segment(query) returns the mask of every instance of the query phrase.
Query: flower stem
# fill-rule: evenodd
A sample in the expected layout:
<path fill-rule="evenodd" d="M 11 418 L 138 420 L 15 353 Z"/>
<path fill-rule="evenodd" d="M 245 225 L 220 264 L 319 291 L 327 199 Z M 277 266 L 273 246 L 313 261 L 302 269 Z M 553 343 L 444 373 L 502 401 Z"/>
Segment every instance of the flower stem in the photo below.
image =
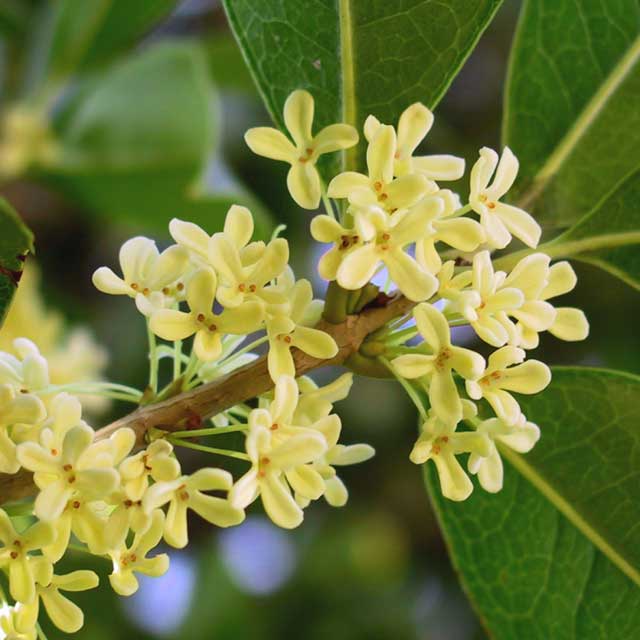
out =
<path fill-rule="evenodd" d="M 176 446 L 178 446 L 217 455 L 221 455 L 250 462 L 250 457 L 246 454 L 230 450 L 211 447 L 186 441 L 176 438 L 169 437 L 167 440 Z"/>
<path fill-rule="evenodd" d="M 181 373 L 182 344 L 182 340 L 174 341 L 174 347 L 173 370 L 173 379 L 174 381 L 180 377 Z"/>
<path fill-rule="evenodd" d="M 325 210 L 328 215 L 335 220 L 336 216 L 332 205 L 325 188 L 323 186 L 322 193 L 322 199 Z"/>
<path fill-rule="evenodd" d="M 158 361 L 156 355 L 156 339 L 155 335 L 151 330 L 149 320 L 147 320 L 147 330 L 149 349 L 149 386 L 154 396 L 157 392 L 158 382 Z"/>
<path fill-rule="evenodd" d="M 347 316 L 347 306 L 350 292 L 344 288 L 340 287 L 336 281 L 331 281 L 327 289 L 325 304 L 323 315 L 325 320 L 333 324 L 338 324 L 344 321 Z"/>
<path fill-rule="evenodd" d="M 416 407 L 420 415 L 422 420 L 426 421 L 427 418 L 426 411 L 416 391 L 410 383 L 399 375 L 389 360 L 382 356 L 377 357 L 389 370 L 404 389 Z"/>
<path fill-rule="evenodd" d="M 217 427 L 189 430 L 177 431 L 171 432 L 171 438 L 190 438 L 195 437 L 219 435 L 237 432 L 246 431 L 249 427 L 245 424 L 241 425 L 237 425 L 226 427 Z"/>
<path fill-rule="evenodd" d="M 234 361 L 236 358 L 249 352 L 268 341 L 268 336 L 265 335 L 255 340 L 249 344 L 236 351 L 231 354 L 225 359 L 220 362 L 220 364 L 228 365 L 229 363 Z"/>

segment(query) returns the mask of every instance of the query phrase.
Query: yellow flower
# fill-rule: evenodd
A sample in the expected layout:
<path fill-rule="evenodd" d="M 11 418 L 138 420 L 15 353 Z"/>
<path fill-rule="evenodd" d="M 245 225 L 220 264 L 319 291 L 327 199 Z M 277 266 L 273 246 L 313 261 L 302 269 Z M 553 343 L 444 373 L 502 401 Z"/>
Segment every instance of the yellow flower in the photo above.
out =
<path fill-rule="evenodd" d="M 189 283 L 187 291 L 187 302 L 189 306 L 189 313 L 171 309 L 160 309 L 152 315 L 150 323 L 151 330 L 161 338 L 172 341 L 185 339 L 195 334 L 194 351 L 199 360 L 210 361 L 219 357 L 222 351 L 222 336 L 226 334 L 248 334 L 258 329 L 262 322 L 264 312 L 261 303 L 254 301 L 249 301 L 234 309 L 226 309 L 218 314 L 214 313 L 213 308 L 217 287 L 217 277 L 212 269 L 202 269 L 195 274 Z"/>
<path fill-rule="evenodd" d="M 19 470 L 20 464 L 17 459 L 15 439 L 11 428 L 15 425 L 30 427 L 39 423 L 46 417 L 46 411 L 42 402 L 37 396 L 30 394 L 17 394 L 13 386 L 6 384 L 0 384 L 0 473 L 14 474 Z"/>
<path fill-rule="evenodd" d="M 153 442 L 145 449 L 134 455 L 128 457 L 121 463 L 119 470 L 122 480 L 122 484 L 129 498 L 133 500 L 141 500 L 149 485 L 149 477 L 156 482 L 166 482 L 176 479 L 180 474 L 180 465 L 173 454 L 173 446 L 163 438 Z"/>
<path fill-rule="evenodd" d="M 286 162 L 291 165 L 287 178 L 287 184 L 290 194 L 299 206 L 308 209 L 318 208 L 321 196 L 321 184 L 320 177 L 315 165 L 319 157 L 323 154 L 351 147 L 358 143 L 358 134 L 352 126 L 344 124 L 335 124 L 325 127 L 314 136 L 312 130 L 314 111 L 314 102 L 312 97 L 307 91 L 297 90 L 288 95 L 284 108 L 284 121 L 293 143 L 286 136 L 276 129 L 268 127 L 250 128 L 245 135 L 245 140 L 250 149 L 255 153 L 269 158 Z"/>
<path fill-rule="evenodd" d="M 312 327 L 319 321 L 323 306 L 321 300 L 314 300 L 310 281 L 303 279 L 296 281 L 292 271 L 288 268 L 283 275 L 278 279 L 274 290 L 278 291 L 289 304 L 286 315 L 276 315 L 267 319 L 266 323 L 269 340 L 268 365 L 270 375 L 275 382 L 282 375 L 291 376 L 295 375 L 295 365 L 290 350 L 294 347 L 315 358 L 326 359 L 334 357 L 338 351 L 337 343 L 328 333 Z"/>
<path fill-rule="evenodd" d="M 150 576 L 158 577 L 166 573 L 169 567 L 169 557 L 165 554 L 159 554 L 151 558 L 147 557 L 148 553 L 157 546 L 163 536 L 164 522 L 164 513 L 160 510 L 155 510 L 152 515 L 150 527 L 145 531 L 136 533 L 131 546 L 123 545 L 118 549 L 109 552 L 113 563 L 113 571 L 109 577 L 111 585 L 115 592 L 123 596 L 130 596 L 138 590 L 139 584 L 135 572 Z"/>
<path fill-rule="evenodd" d="M 437 187 L 420 174 L 408 174 L 394 179 L 394 160 L 397 149 L 396 131 L 391 126 L 381 125 L 369 143 L 367 151 L 367 161 L 368 175 L 350 171 L 342 173 L 333 178 L 328 187 L 328 195 L 333 198 L 346 198 L 356 207 L 375 205 L 382 207 L 389 212 L 409 207 L 417 203 L 424 195 L 436 191 Z"/>
<path fill-rule="evenodd" d="M 394 176 L 401 176 L 413 173 L 419 173 L 431 180 L 457 180 L 463 176 L 465 164 L 464 160 L 451 155 L 435 155 L 414 157 L 413 153 L 426 136 L 433 125 L 434 119 L 433 113 L 424 105 L 420 103 L 414 103 L 404 110 L 399 119 L 397 130 L 397 147 L 394 159 Z M 364 129 L 365 137 L 370 142 L 382 125 L 375 116 L 371 115 L 365 120 Z"/>
<path fill-rule="evenodd" d="M 125 295 L 134 298 L 139 311 L 148 317 L 157 308 L 162 308 L 172 303 L 179 285 L 178 280 L 184 276 L 189 264 L 189 254 L 185 248 L 177 245 L 171 246 L 160 254 L 153 240 L 143 237 L 134 237 L 123 244 L 120 251 L 119 258 L 123 276 L 119 277 L 109 267 L 101 267 L 95 271 L 92 278 L 94 286 L 104 293 L 115 295 Z"/>
<path fill-rule="evenodd" d="M 233 481 L 231 476 L 225 469 L 203 468 L 188 476 L 183 476 L 171 481 L 158 482 L 149 488 L 143 499 L 144 508 L 149 513 L 169 503 L 164 529 L 164 538 L 167 543 L 176 548 L 183 548 L 188 544 L 187 511 L 191 509 L 210 523 L 220 527 L 228 527 L 240 524 L 246 518 L 243 509 L 232 505 L 229 500 L 205 494 L 204 491 L 227 491 L 232 487 Z"/>
<path fill-rule="evenodd" d="M 449 326 L 443 314 L 430 304 L 422 303 L 413 310 L 417 327 L 425 342 L 425 346 L 431 353 L 427 355 L 420 353 L 402 355 L 394 359 L 392 363 L 398 374 L 406 378 L 419 378 L 428 391 L 429 399 L 434 412 L 442 422 L 454 426 L 462 419 L 463 407 L 452 374 L 454 370 L 467 380 L 475 380 L 481 376 L 485 364 L 484 359 L 478 354 L 468 349 L 452 345 Z"/>
<path fill-rule="evenodd" d="M 444 496 L 451 500 L 458 501 L 466 500 L 473 491 L 473 484 L 462 467 L 456 456 L 462 453 L 471 453 L 482 458 L 490 454 L 490 440 L 482 433 L 467 431 L 460 432 L 456 431 L 456 424 L 444 422 L 440 419 L 435 411 L 431 409 L 426 420 L 421 427 L 421 433 L 412 450 L 409 458 L 416 464 L 423 464 L 429 460 L 433 461 L 437 469 L 441 490 Z M 468 419 L 476 414 L 476 409 L 474 404 L 468 400 L 462 400 L 462 414 L 464 418 Z"/>
<path fill-rule="evenodd" d="M 446 244 L 462 252 L 474 252 L 485 239 L 484 229 L 477 221 L 457 215 L 457 211 L 462 207 L 459 197 L 449 190 L 439 190 L 436 196 L 443 201 L 443 208 L 438 210 L 430 205 L 428 197 L 415 205 L 412 210 L 418 210 L 422 212 L 425 227 L 421 236 L 416 242 L 416 258 L 419 264 L 433 274 L 437 274 L 442 266 L 442 261 L 435 245 L 439 242 Z"/>
<path fill-rule="evenodd" d="M 17 451 L 18 459 L 22 466 L 34 473 L 34 480 L 40 491 L 35 501 L 34 510 L 36 516 L 45 521 L 53 521 L 60 517 L 71 498 L 78 495 L 95 500 L 100 500 L 114 491 L 119 482 L 118 473 L 112 468 L 113 458 L 105 450 L 101 443 L 93 444 L 94 434 L 92 429 L 84 425 L 78 425 L 66 433 L 61 451 L 52 451 L 35 442 L 28 442 L 20 444 Z"/>
<path fill-rule="evenodd" d="M 288 242 L 283 238 L 277 238 L 266 244 L 249 242 L 253 231 L 253 221 L 248 209 L 241 207 L 232 207 L 227 215 L 224 231 L 214 234 L 209 241 L 208 250 L 209 262 L 221 277 L 217 293 L 218 300 L 223 306 L 231 308 L 236 307 L 246 301 L 259 301 L 270 307 L 276 308 L 286 304 L 286 300 L 268 285 L 283 272 L 287 265 L 289 254 Z"/>
<path fill-rule="evenodd" d="M 551 379 L 551 373 L 547 365 L 537 360 L 531 360 L 524 362 L 525 352 L 521 349 L 511 346 L 506 346 L 497 350 L 489 357 L 487 367 L 483 373 L 474 380 L 467 380 L 466 385 L 467 392 L 471 398 L 478 400 L 482 398 L 487 400 L 499 418 L 509 426 L 514 425 L 520 420 L 521 412 L 520 406 L 510 392 L 533 394 L 540 392 L 548 385 Z"/>
<path fill-rule="evenodd" d="M 366 242 L 343 256 L 341 263 L 337 270 L 336 281 L 344 288 L 352 290 L 361 288 L 370 281 L 381 263 L 386 266 L 393 281 L 407 298 L 416 301 L 428 300 L 438 289 L 438 280 L 434 275 L 419 265 L 417 261 L 405 251 L 406 247 L 424 237 L 426 230 L 425 212 L 432 212 L 435 216 L 442 208 L 442 200 L 436 197 L 424 199 L 424 207 L 400 211 L 390 214 L 377 207 L 372 207 L 358 211 L 356 221 L 360 234 Z"/>
<path fill-rule="evenodd" d="M 327 435 L 340 430 L 340 424 L 338 416 L 328 416 L 315 423 L 312 428 L 296 426 L 293 421 L 298 399 L 298 386 L 292 377 L 284 375 L 277 380 L 274 398 L 268 409 L 254 409 L 249 416 L 249 430 L 245 446 L 252 464 L 251 469 L 235 483 L 229 494 L 230 503 L 239 508 L 245 508 L 260 496 L 266 513 L 274 523 L 284 528 L 295 528 L 303 521 L 303 512 L 291 493 L 291 488 L 308 499 L 315 499 L 321 496 L 325 489 L 324 481 L 318 472 L 308 464 L 318 460 L 327 450 Z"/>
<path fill-rule="evenodd" d="M 477 452 L 472 452 L 468 460 L 468 468 L 470 473 L 477 474 L 479 482 L 486 491 L 493 493 L 500 491 L 503 485 L 503 466 L 501 457 L 496 445 L 496 441 L 520 453 L 525 453 L 531 450 L 540 437 L 540 431 L 537 425 L 526 420 L 523 414 L 515 425 L 508 426 L 498 418 L 486 420 L 478 424 L 476 428 L 477 433 L 486 436 L 489 443 L 489 453 L 480 456 Z"/>
<path fill-rule="evenodd" d="M 480 221 L 485 231 L 489 244 L 494 248 L 505 248 L 514 235 L 528 246 L 535 248 L 538 244 L 541 234 L 540 227 L 530 214 L 519 208 L 499 201 L 513 185 L 518 172 L 519 164 L 517 159 L 510 149 L 506 146 L 498 165 L 498 154 L 490 148 L 484 147 L 480 150 L 480 157 L 471 170 L 469 202 L 474 211 L 480 215 Z M 489 184 L 495 170 L 493 182 Z"/>
<path fill-rule="evenodd" d="M 50 566 L 46 566 L 44 562 L 37 562 L 33 568 L 37 586 L 37 597 L 26 608 L 19 617 L 22 624 L 31 627 L 35 627 L 38 617 L 41 601 L 51 621 L 57 628 L 66 633 L 74 633 L 81 629 L 84 623 L 84 615 L 81 609 L 65 596 L 60 591 L 78 592 L 96 588 L 99 583 L 98 576 L 91 570 L 79 570 L 63 575 L 52 574 Z"/>
<path fill-rule="evenodd" d="M 33 572 L 33 562 L 41 557 L 29 555 L 29 552 L 39 550 L 48 545 L 54 540 L 55 532 L 51 525 L 43 522 L 37 522 L 29 527 L 24 533 L 20 534 L 16 531 L 10 519 L 4 510 L 0 510 L 0 540 L 3 545 L 0 549 L 0 566 L 9 574 L 9 587 L 11 596 L 17 601 L 25 604 L 33 601 L 36 596 L 35 580 Z"/>

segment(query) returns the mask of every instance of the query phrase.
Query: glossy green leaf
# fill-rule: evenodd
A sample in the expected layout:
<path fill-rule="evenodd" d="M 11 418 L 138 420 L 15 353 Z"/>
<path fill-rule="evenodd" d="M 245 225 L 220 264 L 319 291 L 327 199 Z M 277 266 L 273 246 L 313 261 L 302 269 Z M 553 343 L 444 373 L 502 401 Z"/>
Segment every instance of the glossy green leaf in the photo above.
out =
<path fill-rule="evenodd" d="M 56 0 L 53 4 L 53 15 L 51 19 L 51 40 L 46 67 L 47 74 L 54 77 L 64 77 L 80 69 L 87 69 L 109 61 L 116 55 L 124 51 L 146 33 L 177 4 L 176 0 L 146 0 L 142 2 L 133 2 L 126 0 Z"/>
<path fill-rule="evenodd" d="M 640 217 L 640 171 L 636 171 L 629 176 L 570 229 L 538 248 L 555 259 L 571 258 L 599 266 L 634 287 L 640 289 Z M 511 254 L 496 261 L 500 269 L 512 269 L 519 259 L 533 252 L 526 250 Z"/>
<path fill-rule="evenodd" d="M 520 399 L 526 416 L 541 427 L 542 438 L 530 454 L 506 454 L 504 488 L 497 494 L 487 494 L 478 485 L 468 501 L 455 503 L 442 498 L 432 465 L 427 465 L 427 484 L 455 563 L 467 590 L 492 638 L 499 640 L 551 639 L 556 640 L 625 639 L 635 637 L 640 623 L 640 451 L 640 406 L 637 400 L 640 393 L 640 378 L 628 374 L 597 369 L 555 368 L 551 385 L 541 394 Z"/>
<path fill-rule="evenodd" d="M 343 120 L 360 128 L 367 114 L 372 113 L 385 122 L 396 122 L 399 113 L 417 99 L 432 107 L 437 104 L 500 5 L 502 0 L 442 0 L 438 2 L 419 0 L 342 0 L 314 3 L 312 7 L 297 0 L 225 0 L 224 4 L 232 27 L 267 106 L 276 123 L 282 127 L 282 108 L 287 95 L 296 88 L 307 88 L 316 97 L 316 127 Z"/>
<path fill-rule="evenodd" d="M 20 279 L 25 259 L 28 252 L 33 252 L 33 234 L 24 224 L 18 215 L 6 200 L 0 197 L 0 327 L 3 322 Z"/>
<path fill-rule="evenodd" d="M 591 3 L 572 0 L 525 0 L 512 52 L 505 104 L 503 138 L 521 160 L 521 170 L 515 194 L 520 204 L 531 210 L 541 222 L 550 226 L 568 226 L 583 217 L 626 176 L 640 165 L 640 111 L 636 108 L 640 91 L 640 4 L 635 0 L 595 0 Z"/>

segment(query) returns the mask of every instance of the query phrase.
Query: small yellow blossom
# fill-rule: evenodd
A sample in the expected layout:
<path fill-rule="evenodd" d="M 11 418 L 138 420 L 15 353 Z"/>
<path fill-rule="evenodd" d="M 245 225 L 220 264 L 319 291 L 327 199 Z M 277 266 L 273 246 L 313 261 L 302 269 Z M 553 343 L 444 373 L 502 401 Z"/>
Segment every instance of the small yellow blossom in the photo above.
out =
<path fill-rule="evenodd" d="M 314 111 L 314 102 L 312 97 L 307 91 L 297 90 L 288 95 L 284 108 L 284 121 L 293 143 L 286 136 L 276 129 L 268 127 L 250 128 L 245 135 L 245 140 L 250 149 L 257 154 L 269 158 L 286 162 L 291 165 L 287 178 L 287 186 L 292 197 L 299 206 L 308 209 L 318 208 L 321 196 L 321 183 L 320 176 L 315 165 L 321 155 L 354 146 L 358 141 L 358 134 L 352 126 L 344 124 L 335 124 L 325 127 L 314 136 L 312 130 Z"/>
<path fill-rule="evenodd" d="M 210 361 L 219 357 L 222 351 L 222 336 L 226 334 L 247 334 L 259 329 L 264 313 L 262 305 L 256 301 L 249 301 L 236 308 L 224 310 L 218 314 L 212 311 L 217 289 L 217 280 L 215 272 L 210 269 L 202 269 L 193 276 L 187 290 L 187 302 L 189 306 L 189 313 L 173 309 L 162 309 L 153 313 L 150 323 L 151 330 L 161 338 L 168 340 L 182 340 L 195 334 L 194 351 L 199 360 Z"/>
<path fill-rule="evenodd" d="M 461 178 L 464 172 L 465 163 L 463 159 L 450 155 L 413 156 L 413 154 L 433 126 L 434 118 L 433 114 L 427 107 L 420 103 L 414 103 L 405 109 L 400 116 L 397 129 L 397 148 L 394 157 L 394 176 L 401 176 L 413 173 L 418 173 L 433 181 L 438 180 L 452 181 Z M 369 115 L 364 124 L 364 131 L 366 139 L 370 142 L 382 125 L 373 115 Z"/>
<path fill-rule="evenodd" d="M 156 308 L 162 308 L 173 301 L 172 294 L 174 295 L 188 264 L 189 255 L 186 249 L 177 245 L 171 246 L 160 254 L 153 240 L 143 237 L 136 237 L 125 242 L 121 248 L 119 258 L 123 276 L 119 277 L 109 267 L 101 267 L 93 273 L 93 282 L 96 288 L 104 293 L 115 295 L 125 295 L 134 299 L 140 312 L 148 317 Z"/>
<path fill-rule="evenodd" d="M 469 202 L 474 211 L 480 215 L 480 221 L 485 231 L 489 245 L 498 249 L 506 247 L 514 236 L 529 246 L 535 248 L 538 244 L 541 234 L 540 227 L 530 214 L 519 208 L 499 201 L 512 186 L 518 173 L 519 163 L 512 151 L 506 146 L 498 164 L 498 154 L 490 148 L 484 147 L 480 150 L 480 157 L 471 170 Z M 490 186 L 489 183 L 495 170 L 495 176 Z"/>
<path fill-rule="evenodd" d="M 409 458 L 416 464 L 423 464 L 429 460 L 433 461 L 437 470 L 441 489 L 444 496 L 455 501 L 466 500 L 473 491 L 473 485 L 456 456 L 462 453 L 471 453 L 482 458 L 490 454 L 490 440 L 481 433 L 472 431 L 456 431 L 457 424 L 444 422 L 440 419 L 435 411 L 431 409 L 426 420 L 421 427 L 421 433 L 412 450 Z M 475 416 L 476 409 L 472 402 L 465 399 L 462 403 L 462 414 L 465 419 Z"/>
<path fill-rule="evenodd" d="M 150 513 L 168 503 L 169 505 L 165 521 L 164 538 L 167 543 L 176 548 L 183 548 L 188 544 L 187 509 L 195 511 L 198 515 L 212 524 L 221 527 L 235 526 L 241 523 L 245 517 L 243 509 L 232 505 L 229 500 L 205 494 L 206 491 L 227 491 L 232 488 L 233 480 L 230 474 L 222 469 L 203 468 L 188 476 L 182 476 L 171 481 L 159 482 L 150 487 L 144 496 L 143 503 L 145 510 Z"/>
<path fill-rule="evenodd" d="M 368 175 L 350 171 L 342 173 L 333 178 L 328 187 L 328 195 L 333 198 L 347 198 L 351 204 L 357 207 L 376 205 L 383 208 L 388 212 L 409 207 L 417 203 L 424 195 L 436 191 L 437 187 L 420 174 L 408 174 L 394 179 L 394 161 L 397 148 L 396 132 L 391 126 L 381 125 L 369 143 L 367 151 L 367 161 Z"/>
<path fill-rule="evenodd" d="M 123 596 L 130 596 L 138 590 L 139 583 L 135 573 L 139 573 L 150 576 L 158 577 L 165 574 L 169 567 L 169 557 L 165 554 L 159 554 L 150 558 L 146 557 L 150 551 L 157 546 L 163 536 L 164 522 L 164 513 L 160 510 L 154 510 L 149 528 L 144 532 L 136 534 L 130 546 L 123 544 L 120 548 L 109 552 L 113 563 L 113 570 L 109 577 L 111 585 L 115 592 Z"/>
<path fill-rule="evenodd" d="M 24 533 L 20 534 L 16 531 L 10 519 L 4 510 L 0 510 L 0 541 L 3 545 L 0 549 L 0 567 L 8 572 L 10 593 L 13 599 L 24 604 L 32 602 L 36 596 L 35 578 L 33 570 L 34 562 L 42 557 L 33 555 L 28 552 L 40 550 L 50 544 L 54 539 L 55 533 L 52 526 L 43 522 L 37 522 L 29 527 Z"/>
<path fill-rule="evenodd" d="M 503 466 L 501 457 L 496 445 L 496 441 L 520 453 L 525 453 L 531 450 L 539 439 L 540 433 L 538 426 L 526 420 L 525 416 L 521 414 L 520 418 L 516 424 L 509 426 L 497 418 L 492 418 L 479 423 L 476 428 L 477 433 L 486 436 L 489 442 L 489 452 L 484 455 L 480 455 L 476 452 L 472 452 L 468 460 L 469 473 L 476 474 L 481 485 L 486 491 L 493 493 L 500 491 L 503 485 Z"/>
<path fill-rule="evenodd" d="M 277 380 L 281 375 L 295 376 L 295 367 L 291 349 L 294 347 L 315 358 L 328 359 L 337 355 L 338 347 L 331 335 L 314 327 L 320 319 L 323 306 L 321 301 L 313 299 L 313 293 L 310 281 L 303 279 L 296 281 L 292 271 L 288 269 L 278 279 L 274 288 L 288 303 L 287 313 L 267 318 L 266 326 L 269 339 L 268 368 L 272 379 Z"/>
<path fill-rule="evenodd" d="M 510 392 L 533 394 L 540 392 L 548 385 L 551 379 L 551 373 L 547 365 L 537 360 L 529 360 L 525 362 L 525 351 L 514 346 L 506 346 L 497 350 L 489 357 L 487 367 L 483 373 L 474 380 L 467 380 L 466 385 L 467 392 L 471 398 L 478 400 L 482 398 L 486 399 L 494 410 L 498 418 L 508 425 L 514 425 L 520 420 L 521 412 L 520 406 Z"/>
<path fill-rule="evenodd" d="M 449 326 L 443 314 L 430 304 L 424 303 L 413 309 L 417 327 L 425 342 L 425 346 L 431 353 L 427 355 L 423 353 L 401 355 L 394 359 L 392 364 L 400 376 L 411 379 L 419 377 L 427 389 L 431 406 L 441 421 L 447 424 L 456 425 L 462 418 L 463 406 L 452 374 L 454 370 L 467 380 L 476 380 L 481 376 L 485 363 L 483 357 L 468 349 L 452 345 Z"/>

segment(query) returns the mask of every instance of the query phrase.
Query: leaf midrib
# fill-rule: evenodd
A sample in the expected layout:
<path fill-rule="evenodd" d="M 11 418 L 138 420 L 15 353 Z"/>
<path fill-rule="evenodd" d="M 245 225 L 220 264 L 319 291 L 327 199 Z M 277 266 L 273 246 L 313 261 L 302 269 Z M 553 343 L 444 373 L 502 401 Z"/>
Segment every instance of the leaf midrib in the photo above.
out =
<path fill-rule="evenodd" d="M 519 206 L 526 208 L 539 196 L 549 181 L 558 171 L 601 112 L 611 97 L 626 78 L 640 57 L 640 37 L 639 35 L 624 55 L 623 55 L 577 118 L 572 126 L 561 139 L 533 179 L 532 183 L 519 200 Z"/>
<path fill-rule="evenodd" d="M 602 536 L 575 508 L 547 482 L 523 456 L 506 447 L 499 445 L 500 454 L 553 505 L 562 514 L 597 548 L 628 577 L 640 587 L 640 572 L 636 569 L 612 546 Z"/>
<path fill-rule="evenodd" d="M 640 571 L 633 566 L 601 536 L 595 528 L 560 494 L 545 479 L 530 463 L 526 457 L 517 453 L 505 446 L 498 444 L 501 456 L 510 462 L 510 464 L 546 498 L 597 548 L 628 577 L 640 587 Z M 556 372 L 560 371 L 569 372 L 575 371 L 604 373 L 631 380 L 635 382 L 640 382 L 640 376 L 628 372 L 613 370 L 605 368 L 564 366 L 554 366 L 552 371 Z"/>
<path fill-rule="evenodd" d="M 353 32 L 351 0 L 339 0 L 340 55 L 342 75 L 342 117 L 344 122 L 357 128 L 356 115 L 357 111 L 355 85 L 355 67 L 353 45 Z M 343 170 L 355 170 L 357 161 L 357 145 L 343 152 Z"/>

